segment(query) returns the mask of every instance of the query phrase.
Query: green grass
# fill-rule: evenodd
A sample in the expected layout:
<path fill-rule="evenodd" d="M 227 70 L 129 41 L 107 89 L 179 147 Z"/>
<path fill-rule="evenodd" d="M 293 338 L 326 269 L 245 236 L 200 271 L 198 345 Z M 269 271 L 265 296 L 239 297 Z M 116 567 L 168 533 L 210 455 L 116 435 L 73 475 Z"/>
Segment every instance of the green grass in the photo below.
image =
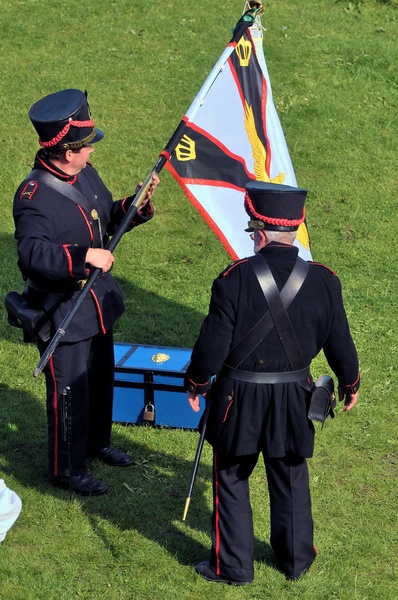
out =
<path fill-rule="evenodd" d="M 309 462 L 318 557 L 310 573 L 297 583 L 287 582 L 275 568 L 269 544 L 268 500 L 263 469 L 258 464 L 251 481 L 256 540 L 255 582 L 243 588 L 217 587 L 198 578 L 191 566 L 208 557 L 210 542 L 211 486 L 211 450 L 206 445 L 186 524 L 180 520 L 197 441 L 197 432 L 114 425 L 114 444 L 131 451 L 135 464 L 132 469 L 116 470 L 94 464 L 92 472 L 110 484 L 107 496 L 69 501 L 68 494 L 50 487 L 47 482 L 44 380 L 31 377 L 39 355 L 34 347 L 22 344 L 19 332 L 8 326 L 4 308 L 0 313 L 0 475 L 23 499 L 23 511 L 0 548 L 0 597 L 9 600 L 96 599 L 229 598 L 329 600 L 395 599 L 397 584 L 397 383 L 395 375 L 398 360 L 396 324 L 397 279 L 396 184 L 398 81 L 398 1 L 276 0 L 265 3 L 265 54 L 275 102 L 282 123 L 299 185 L 308 188 L 307 214 L 314 259 L 332 265 L 343 282 L 346 306 L 360 358 L 363 381 L 359 404 L 349 415 L 341 412 L 318 431 L 314 458 Z M 15 188 L 31 167 L 38 140 L 26 114 L 31 104 L 45 94 L 67 87 L 87 88 L 95 121 L 107 136 L 95 149 L 94 163 L 117 199 L 132 191 L 137 181 L 145 178 L 228 41 L 244 1 L 224 3 L 222 8 L 207 0 L 195 3 L 91 0 L 63 4 L 41 0 L 0 0 L 2 45 L 0 64 L 2 85 L 0 143 L 0 293 L 23 288 L 16 262 L 11 205 Z M 115 327 L 117 341 L 192 347 L 207 308 L 211 282 L 230 260 L 226 253 L 165 169 L 155 198 L 156 216 L 150 224 L 123 238 L 116 251 L 115 274 L 126 292 L 128 310 Z M 322 355 L 312 365 L 315 377 L 328 369 Z"/>

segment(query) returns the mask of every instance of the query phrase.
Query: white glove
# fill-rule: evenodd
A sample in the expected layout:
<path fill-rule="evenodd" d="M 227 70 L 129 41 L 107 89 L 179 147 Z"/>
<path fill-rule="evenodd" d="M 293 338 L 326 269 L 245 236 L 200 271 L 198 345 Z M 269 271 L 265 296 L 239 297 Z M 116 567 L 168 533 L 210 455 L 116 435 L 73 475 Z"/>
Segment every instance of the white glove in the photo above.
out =
<path fill-rule="evenodd" d="M 12 526 L 20 514 L 22 506 L 22 502 L 18 495 L 7 487 L 4 480 L 0 479 L 0 543 L 4 540 L 7 532 Z"/>

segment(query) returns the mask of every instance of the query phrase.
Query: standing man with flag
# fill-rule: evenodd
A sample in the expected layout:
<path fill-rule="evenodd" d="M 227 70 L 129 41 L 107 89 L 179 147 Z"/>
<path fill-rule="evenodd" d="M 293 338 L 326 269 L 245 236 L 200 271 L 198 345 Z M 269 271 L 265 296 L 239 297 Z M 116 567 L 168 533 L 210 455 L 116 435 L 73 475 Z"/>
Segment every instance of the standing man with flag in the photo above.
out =
<path fill-rule="evenodd" d="M 248 231 L 253 235 L 255 256 L 234 262 L 214 281 L 209 310 L 193 350 L 185 381 L 189 404 L 195 412 L 200 408 L 200 395 L 206 396 L 212 376 L 218 375 L 211 389 L 211 405 L 205 437 L 213 447 L 213 489 L 212 544 L 210 561 L 197 564 L 196 571 L 207 580 L 242 585 L 254 579 L 254 538 L 248 481 L 261 452 L 265 465 L 270 499 L 271 543 L 280 569 L 288 579 L 297 579 L 310 567 L 316 556 L 313 540 L 313 526 L 307 464 L 305 460 L 313 455 L 314 426 L 307 416 L 312 387 L 312 379 L 309 369 L 312 360 L 322 349 L 339 382 L 339 398 L 344 400 L 344 411 L 350 411 L 357 403 L 359 383 L 358 359 L 343 304 L 340 281 L 330 269 L 317 263 L 309 263 L 298 257 L 298 250 L 293 244 L 297 229 L 304 220 L 306 191 L 295 187 L 256 181 L 246 185 L 245 208 L 250 217 Z M 263 271 L 259 280 L 255 270 L 261 264 Z"/>
<path fill-rule="evenodd" d="M 134 194 L 114 202 L 112 195 L 89 160 L 95 145 L 105 135 L 94 125 L 87 100 L 87 93 L 76 89 L 68 89 L 44 96 L 30 108 L 29 116 L 39 136 L 40 149 L 35 158 L 34 169 L 19 186 L 15 195 L 13 211 L 18 252 L 18 264 L 26 284 L 24 295 L 32 307 L 44 310 L 53 335 L 73 306 L 92 269 L 102 271 L 52 356 L 46 367 L 49 474 L 53 485 L 84 495 L 100 495 L 107 491 L 106 484 L 87 473 L 87 458 L 97 458 L 111 466 L 123 467 L 132 464 L 132 457 L 111 446 L 111 437 L 114 370 L 113 324 L 124 311 L 124 294 L 110 273 L 115 259 L 106 247 L 135 198 Z M 129 223 L 129 230 L 152 219 L 153 207 L 150 199 L 159 181 L 158 175 L 153 174 L 152 182 L 135 220 Z M 71 393 L 71 443 L 68 449 L 68 435 L 62 435 L 62 428 L 66 421 L 61 400 L 66 391 Z M 35 336 L 41 356 L 47 348 L 49 336 L 38 330 Z"/>

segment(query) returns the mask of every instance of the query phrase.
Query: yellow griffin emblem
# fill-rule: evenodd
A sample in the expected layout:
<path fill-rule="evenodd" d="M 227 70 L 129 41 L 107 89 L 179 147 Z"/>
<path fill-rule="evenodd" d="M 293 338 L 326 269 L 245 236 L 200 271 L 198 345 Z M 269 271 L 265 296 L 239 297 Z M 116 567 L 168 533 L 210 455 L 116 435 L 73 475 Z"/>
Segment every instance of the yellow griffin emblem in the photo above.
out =
<path fill-rule="evenodd" d="M 267 156 L 266 150 L 262 142 L 257 133 L 255 119 L 252 107 L 245 101 L 245 127 L 252 148 L 252 152 L 254 163 L 254 172 L 256 180 L 278 184 L 282 184 L 285 178 L 285 173 L 279 173 L 277 177 L 276 177 L 271 180 L 265 168 Z"/>

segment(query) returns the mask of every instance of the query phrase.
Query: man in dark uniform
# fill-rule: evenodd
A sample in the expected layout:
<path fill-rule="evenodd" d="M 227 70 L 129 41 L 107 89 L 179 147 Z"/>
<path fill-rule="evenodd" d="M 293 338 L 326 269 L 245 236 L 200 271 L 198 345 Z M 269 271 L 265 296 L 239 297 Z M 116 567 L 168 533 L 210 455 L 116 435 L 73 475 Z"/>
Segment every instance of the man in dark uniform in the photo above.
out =
<path fill-rule="evenodd" d="M 271 527 L 271 543 L 280 569 L 288 579 L 296 579 L 309 568 L 316 556 L 313 540 L 313 525 L 306 458 L 313 456 L 314 426 L 307 416 L 312 382 L 308 369 L 312 360 L 322 349 L 339 382 L 339 399 L 345 399 L 344 410 L 351 410 L 357 401 L 359 382 L 358 360 L 343 305 L 340 282 L 334 272 L 321 264 L 311 263 L 301 287 L 287 309 L 308 374 L 303 379 L 303 371 L 293 371 L 275 326 L 255 348 L 247 347 L 238 368 L 228 368 L 230 354 L 267 311 L 267 303 L 249 259 L 242 259 L 233 263 L 214 281 L 208 315 L 204 321 L 187 370 L 185 384 L 191 409 L 198 411 L 200 406 L 199 395 L 206 395 L 212 376 L 217 374 L 217 380 L 211 391 L 211 407 L 205 438 L 214 446 L 213 487 L 212 548 L 209 562 L 198 563 L 196 571 L 207 580 L 242 585 L 253 580 L 254 572 L 254 539 L 248 480 L 261 452 L 265 463 L 270 501 Z M 246 186 L 245 207 L 250 217 L 249 228 L 254 240 L 254 252 L 264 257 L 280 292 L 287 281 L 296 263 L 298 250 L 293 244 L 298 226 L 304 221 L 306 191 L 288 186 L 252 181 Z"/>
<path fill-rule="evenodd" d="M 45 96 L 31 107 L 29 116 L 39 136 L 40 149 L 36 155 L 34 169 L 20 185 L 15 195 L 13 210 L 18 246 L 18 265 L 26 282 L 25 294 L 34 307 L 45 308 L 53 335 L 73 304 L 92 267 L 101 268 L 102 274 L 91 289 L 45 368 L 47 396 L 48 443 L 50 476 L 54 486 L 68 488 L 72 481 L 75 492 L 85 495 L 98 495 L 107 491 L 107 485 L 87 473 L 86 458 L 97 458 L 112 466 L 126 466 L 132 463 L 131 456 L 111 446 L 114 363 L 112 327 L 115 321 L 124 311 L 123 292 L 110 274 L 115 258 L 105 247 L 134 199 L 134 194 L 116 202 L 95 169 L 88 161 L 94 144 L 103 138 L 103 132 L 95 127 L 87 100 L 87 93 L 74 89 L 68 89 Z M 154 173 L 150 189 L 130 229 L 152 218 L 153 208 L 150 199 L 159 181 Z M 71 438 L 63 434 L 62 426 L 65 415 L 61 409 L 62 392 L 70 388 L 71 414 Z M 36 341 L 41 355 L 45 351 L 49 338 L 38 333 Z"/>

